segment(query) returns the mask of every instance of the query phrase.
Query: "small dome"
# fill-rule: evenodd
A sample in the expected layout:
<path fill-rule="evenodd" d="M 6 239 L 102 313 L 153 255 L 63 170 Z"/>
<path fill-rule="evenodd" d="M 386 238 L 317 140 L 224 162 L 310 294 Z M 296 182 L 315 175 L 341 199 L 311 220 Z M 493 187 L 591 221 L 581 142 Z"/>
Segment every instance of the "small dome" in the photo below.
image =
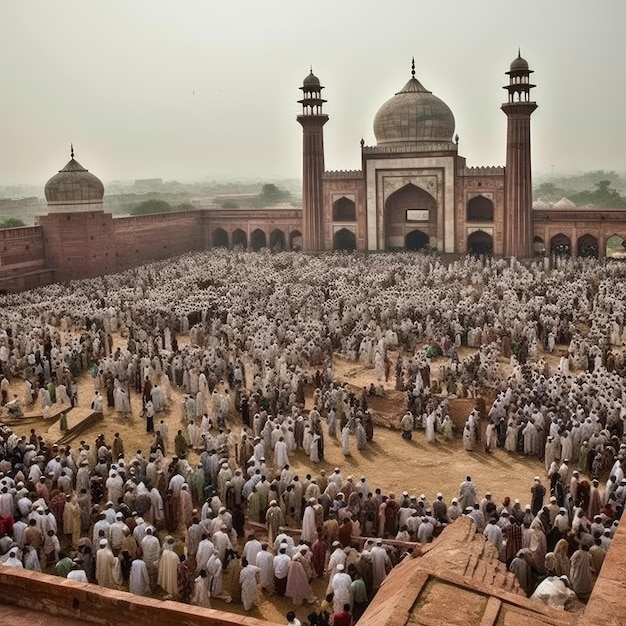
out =
<path fill-rule="evenodd" d="M 455 128 L 455 120 L 450 108 L 440 99 L 424 88 L 418 80 L 412 77 L 402 89 L 380 107 L 374 119 L 374 131 L 378 145 L 391 146 L 419 142 L 451 142 Z"/>
<path fill-rule="evenodd" d="M 320 80 L 314 75 L 311 68 L 310 74 L 304 79 L 303 83 L 303 87 L 314 88 L 320 88 L 321 86 Z"/>
<path fill-rule="evenodd" d="M 102 201 L 104 194 L 104 184 L 75 160 L 72 153 L 72 158 L 61 171 L 47 181 L 44 191 L 47 202 L 72 203 L 87 203 L 97 201 Z"/>
<path fill-rule="evenodd" d="M 510 65 L 510 72 L 519 71 L 529 71 L 529 65 L 527 61 L 518 53 L 518 57 L 513 60 Z"/>

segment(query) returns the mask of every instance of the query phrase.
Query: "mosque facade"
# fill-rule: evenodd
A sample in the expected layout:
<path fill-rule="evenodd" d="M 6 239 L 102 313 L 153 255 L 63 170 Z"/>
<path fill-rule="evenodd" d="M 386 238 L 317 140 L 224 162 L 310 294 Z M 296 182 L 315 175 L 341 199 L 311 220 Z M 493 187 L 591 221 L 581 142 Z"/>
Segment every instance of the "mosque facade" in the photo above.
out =
<path fill-rule="evenodd" d="M 75 160 L 72 148 L 70 161 L 44 186 L 48 209 L 35 226 L 0 230 L 0 291 L 15 291 L 53 282 L 100 275 L 195 250 L 220 247 L 249 249 L 298 250 L 309 252 L 352 250 L 364 253 L 394 250 L 425 250 L 447 255 L 473 254 L 525 258 L 542 257 L 547 265 L 569 256 L 604 257 L 613 249 L 626 256 L 626 209 L 580 208 L 562 202 L 550 207 L 532 202 L 531 155 L 531 116 L 537 107 L 532 98 L 531 68 L 519 54 L 510 65 L 502 110 L 506 117 L 505 166 L 469 167 L 460 152 L 452 109 L 418 81 L 413 63 L 409 81 L 377 110 L 373 123 L 376 144 L 370 147 L 361 141 L 361 170 L 351 171 L 326 171 L 324 165 L 324 127 L 329 118 L 324 109 L 323 86 L 312 70 L 300 86 L 302 113 L 296 117 L 302 128 L 302 207 L 230 209 L 207 207 L 183 213 L 117 217 L 103 211 L 104 184 Z"/>

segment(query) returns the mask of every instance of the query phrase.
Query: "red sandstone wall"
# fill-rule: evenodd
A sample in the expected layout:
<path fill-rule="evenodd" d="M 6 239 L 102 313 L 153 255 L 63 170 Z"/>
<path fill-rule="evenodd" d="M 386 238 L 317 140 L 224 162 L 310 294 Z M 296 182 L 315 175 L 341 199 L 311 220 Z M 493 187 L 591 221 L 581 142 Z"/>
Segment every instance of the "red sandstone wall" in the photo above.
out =
<path fill-rule="evenodd" d="M 45 264 L 48 269 L 56 269 L 56 280 L 61 281 L 76 279 L 105 274 L 114 270 L 114 258 L 112 232 L 112 215 L 101 211 L 88 211 L 72 213 L 51 213 L 39 218 L 44 237 Z"/>
<path fill-rule="evenodd" d="M 302 209 L 294 208 L 281 209 L 277 208 L 267 208 L 265 209 L 210 209 L 203 211 L 206 220 L 207 246 L 213 247 L 216 237 L 215 232 L 221 230 L 225 232 L 228 238 L 229 247 L 233 248 L 233 233 L 240 230 L 245 234 L 249 249 L 251 248 L 252 233 L 257 230 L 261 230 L 265 235 L 267 247 L 269 247 L 273 231 L 281 231 L 284 237 L 286 249 L 290 249 L 290 242 L 296 234 L 302 235 Z"/>
<path fill-rule="evenodd" d="M 120 626 L 178 626 L 192 624 L 199 626 L 272 626 L 271 623 L 245 616 L 192 606 L 180 603 L 141 597 L 125 592 L 106 589 L 99 586 L 0 565 L 0 603 L 22 606 L 42 613 L 42 617 L 48 614 L 69 616 L 100 624 Z"/>
<path fill-rule="evenodd" d="M 0 291 L 18 291 L 31 288 L 52 282 L 54 278 L 54 272 L 46 271 L 44 257 L 44 243 L 42 229 L 38 226 L 0 229 Z"/>
<path fill-rule="evenodd" d="M 24 227 L 0 229 L 0 273 L 4 274 L 13 271 L 42 267 L 44 259 L 44 248 L 42 230 L 40 226 Z"/>
<path fill-rule="evenodd" d="M 115 268 L 119 269 L 136 266 L 149 261 L 167 258 L 207 247 L 206 240 L 204 211 L 190 211 L 170 214 L 156 214 L 117 218 L 113 219 L 113 243 L 112 248 L 115 252 Z"/>
<path fill-rule="evenodd" d="M 325 250 L 334 250 L 333 199 L 337 200 L 344 195 L 354 200 L 356 207 L 356 222 L 352 224 L 356 227 L 356 250 L 366 250 L 366 230 L 367 224 L 365 179 L 352 177 L 340 178 L 323 177 L 323 237 L 322 242 Z"/>
<path fill-rule="evenodd" d="M 478 228 L 492 229 L 493 242 L 495 255 L 503 255 L 504 221 L 504 197 L 505 175 L 497 175 L 465 176 L 458 176 L 455 192 L 456 222 L 455 240 L 455 251 L 460 254 L 465 254 L 467 249 L 468 230 Z M 469 222 L 467 218 L 467 204 L 470 199 L 482 193 L 494 203 L 494 222 L 481 221 Z"/>

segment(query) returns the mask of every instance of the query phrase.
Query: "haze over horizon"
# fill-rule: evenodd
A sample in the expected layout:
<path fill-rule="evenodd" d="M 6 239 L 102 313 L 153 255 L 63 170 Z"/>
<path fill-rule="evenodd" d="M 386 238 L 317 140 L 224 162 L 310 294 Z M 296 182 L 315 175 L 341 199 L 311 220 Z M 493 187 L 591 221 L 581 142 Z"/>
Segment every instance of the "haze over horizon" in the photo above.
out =
<path fill-rule="evenodd" d="M 506 72 L 519 47 L 535 73 L 533 95 L 539 106 L 531 121 L 534 175 L 592 170 L 624 170 L 623 146 L 626 142 L 626 126 L 621 118 L 626 87 L 622 78 L 626 44 L 622 34 L 626 5 L 618 0 L 592 4 L 578 0 L 528 1 L 520 5 L 492 0 L 470 3 L 459 0 L 427 4 L 398 0 L 383 5 L 373 0 L 341 0 L 312 5 L 286 0 L 222 3 L 193 0 L 176 3 L 163 0 L 26 1 L 5 4 L 0 30 L 2 101 L 0 105 L 0 185 L 42 185 L 69 160 L 69 144 L 74 143 L 77 160 L 104 181 L 155 178 L 185 182 L 220 179 L 298 178 L 301 174 L 301 127 L 297 124 L 299 89 L 311 66 L 322 82 L 330 120 L 325 128 L 326 169 L 360 169 L 360 140 L 375 146 L 372 122 L 379 107 L 405 84 L 410 76 L 411 57 L 415 57 L 417 79 L 452 108 L 460 141 L 459 152 L 470 166 L 505 165 L 506 118 L 499 108 L 505 97 Z"/>

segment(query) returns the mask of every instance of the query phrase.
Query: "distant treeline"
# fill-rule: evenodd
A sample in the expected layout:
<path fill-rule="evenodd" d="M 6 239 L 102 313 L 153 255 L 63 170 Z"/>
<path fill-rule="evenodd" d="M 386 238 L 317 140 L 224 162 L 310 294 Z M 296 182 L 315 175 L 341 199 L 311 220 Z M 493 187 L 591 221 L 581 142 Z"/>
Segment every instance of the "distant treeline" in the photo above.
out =
<path fill-rule="evenodd" d="M 137 204 L 126 207 L 129 214 L 134 215 L 142 215 L 158 213 L 164 213 L 188 211 L 195 210 L 196 208 L 193 204 L 186 202 L 177 205 L 173 205 L 166 201 L 157 199 L 150 199 Z"/>
<path fill-rule="evenodd" d="M 26 226 L 25 222 L 20 219 L 16 218 L 8 218 L 0 221 L 0 229 L 13 228 Z"/>
<path fill-rule="evenodd" d="M 565 197 L 572 201 L 576 206 L 595 206 L 603 208 L 626 208 L 626 194 L 626 181 L 615 171 L 598 170 L 574 176 L 560 177 L 554 177 L 547 181 L 542 183 L 535 187 L 534 192 L 535 199 L 542 199 L 548 201 L 555 202 Z"/>

